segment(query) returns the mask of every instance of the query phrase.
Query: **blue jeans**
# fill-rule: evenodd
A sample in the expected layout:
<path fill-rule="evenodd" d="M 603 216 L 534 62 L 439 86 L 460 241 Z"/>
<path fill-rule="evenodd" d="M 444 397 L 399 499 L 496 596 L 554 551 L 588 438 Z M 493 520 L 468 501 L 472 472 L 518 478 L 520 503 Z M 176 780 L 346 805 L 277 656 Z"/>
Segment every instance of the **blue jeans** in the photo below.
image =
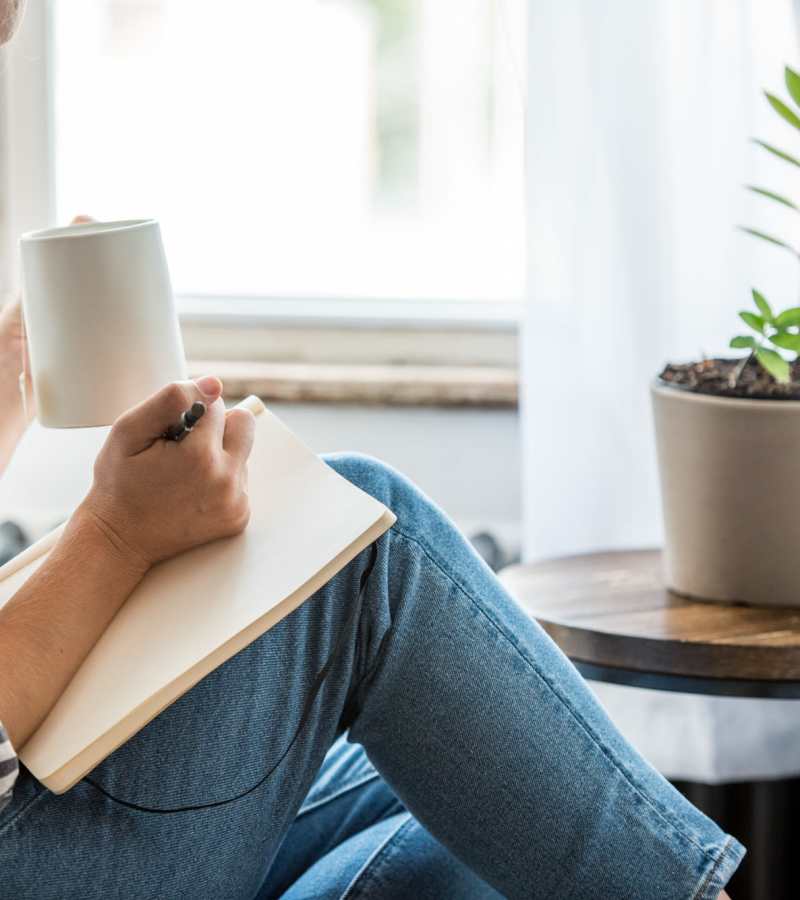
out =
<path fill-rule="evenodd" d="M 341 455 L 327 459 L 338 472 L 387 504 L 399 517 L 395 526 L 289 617 L 207 677 L 109 758 L 67 794 L 54 797 L 23 772 L 10 805 L 0 816 L 0 896 L 5 900 L 105 900 L 109 898 L 221 900 L 324 898 L 541 898 L 545 900 L 705 900 L 716 898 L 743 856 L 743 848 L 685 800 L 623 740 L 565 656 L 509 596 L 445 516 L 402 476 L 365 456 Z M 293 743 L 317 674 L 332 657 L 332 664 Z M 162 810 L 208 805 L 241 794 L 237 801 L 202 809 L 157 813 L 127 808 L 117 801 Z"/>

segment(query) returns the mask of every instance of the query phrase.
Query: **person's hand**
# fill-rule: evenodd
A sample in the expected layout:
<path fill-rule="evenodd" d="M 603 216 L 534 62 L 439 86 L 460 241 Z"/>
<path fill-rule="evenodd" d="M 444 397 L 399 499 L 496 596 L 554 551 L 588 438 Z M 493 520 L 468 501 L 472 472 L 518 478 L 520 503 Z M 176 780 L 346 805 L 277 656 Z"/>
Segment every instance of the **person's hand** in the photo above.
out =
<path fill-rule="evenodd" d="M 3 417 L 0 423 L 0 444 L 12 450 L 22 433 L 35 415 L 35 404 L 30 373 L 30 365 L 20 299 L 16 297 L 0 309 L 0 407 L 3 411 Z M 24 371 L 26 375 L 26 400 L 27 418 L 24 414 L 19 384 L 19 374 Z M 72 220 L 71 224 L 79 224 L 93 221 L 89 216 L 79 215 Z M 4 460 L 0 459 L 0 470 Z"/>
<path fill-rule="evenodd" d="M 249 520 L 249 505 L 246 490 L 246 462 L 253 444 L 255 423 L 253 414 L 244 408 L 226 411 L 221 397 L 222 385 L 218 378 L 208 376 L 194 381 L 172 383 L 116 419 L 94 465 L 94 483 L 73 517 L 96 527 L 129 566 L 143 572 L 157 562 L 204 543 L 241 532 Z M 207 411 L 183 442 L 166 441 L 159 436 L 199 399 L 207 405 Z"/>
<path fill-rule="evenodd" d="M 25 372 L 29 372 L 20 304 L 17 299 L 0 309 L 0 412 L 0 475 L 4 472 L 34 414 L 33 393 L 29 376 L 26 382 L 26 406 L 22 401 L 19 376 L 23 366 L 23 354 L 25 358 Z"/>
<path fill-rule="evenodd" d="M 25 371 L 29 373 L 29 365 L 27 359 L 27 349 L 22 321 L 21 305 L 19 299 L 15 299 L 0 309 L 0 406 L 4 411 L 4 417 L 11 415 L 21 422 L 23 418 L 22 409 L 22 402 L 19 389 L 19 375 L 23 368 L 23 356 Z M 30 403 L 28 405 L 29 420 L 32 416 L 32 394 L 29 390 Z M 28 385 L 30 389 L 30 379 Z"/>

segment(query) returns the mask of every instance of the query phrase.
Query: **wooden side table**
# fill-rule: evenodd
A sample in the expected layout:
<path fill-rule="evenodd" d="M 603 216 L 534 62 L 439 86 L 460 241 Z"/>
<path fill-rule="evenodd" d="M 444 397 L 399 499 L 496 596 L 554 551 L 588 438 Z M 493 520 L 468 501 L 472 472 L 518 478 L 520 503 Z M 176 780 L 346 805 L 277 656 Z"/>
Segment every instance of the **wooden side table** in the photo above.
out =
<path fill-rule="evenodd" d="M 702 602 L 680 597 L 663 588 L 659 551 L 635 551 L 590 554 L 507 568 L 500 575 L 501 581 L 588 679 L 655 689 L 726 696 L 800 699 L 800 610 L 760 608 Z M 749 852 L 728 888 L 734 900 L 781 900 L 800 897 L 800 875 L 794 862 L 793 822 L 800 804 L 800 778 L 730 785 L 701 785 L 683 781 L 675 784 L 692 802 L 744 842 Z"/>
<path fill-rule="evenodd" d="M 632 551 L 590 554 L 507 568 L 499 576 L 507 588 L 541 625 L 587 678 L 641 687 L 714 695 L 800 699 L 800 609 L 757 608 L 689 600 L 663 588 L 659 551 Z"/>

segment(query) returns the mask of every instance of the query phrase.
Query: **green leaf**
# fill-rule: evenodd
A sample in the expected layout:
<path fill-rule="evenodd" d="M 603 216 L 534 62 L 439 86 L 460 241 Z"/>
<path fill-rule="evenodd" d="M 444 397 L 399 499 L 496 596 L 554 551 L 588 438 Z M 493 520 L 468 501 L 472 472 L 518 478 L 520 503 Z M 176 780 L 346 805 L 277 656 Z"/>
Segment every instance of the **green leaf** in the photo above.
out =
<path fill-rule="evenodd" d="M 750 336 L 737 336 L 732 338 L 729 344 L 730 347 L 736 349 L 741 349 L 745 348 L 754 349 L 758 346 L 756 339 Z"/>
<path fill-rule="evenodd" d="M 777 157 L 798 167 L 800 167 L 800 160 L 777 148 L 772 145 L 758 139 L 753 138 L 751 141 Z"/>
<path fill-rule="evenodd" d="M 794 326 L 800 326 L 800 307 L 795 307 L 791 308 L 788 308 L 777 315 L 774 320 L 774 325 L 779 328 L 783 329 Z"/>
<path fill-rule="evenodd" d="M 758 230 L 743 226 L 736 226 L 743 232 L 759 238 L 772 244 L 788 250 L 797 256 L 797 253 L 792 246 L 781 240 Z"/>
<path fill-rule="evenodd" d="M 791 200 L 784 196 L 768 190 L 752 185 L 745 185 L 746 189 L 767 198 L 775 201 L 796 211 L 798 210 L 798 206 Z"/>
<path fill-rule="evenodd" d="M 763 335 L 765 323 L 762 317 L 748 311 L 741 311 L 739 314 L 740 318 L 751 328 Z"/>
<path fill-rule="evenodd" d="M 790 95 L 795 104 L 800 108 L 800 75 L 788 66 L 786 65 L 784 73 L 785 84 Z"/>
<path fill-rule="evenodd" d="M 778 347 L 800 354 L 800 334 L 795 334 L 784 332 L 779 332 L 770 336 L 769 341 Z"/>
<path fill-rule="evenodd" d="M 756 356 L 758 360 L 767 372 L 779 383 L 788 383 L 790 380 L 790 368 L 788 362 L 775 351 L 763 347 L 756 350 Z"/>
<path fill-rule="evenodd" d="M 769 323 L 772 323 L 774 318 L 772 310 L 766 299 L 760 292 L 755 289 L 751 289 L 752 297 L 764 320 Z"/>
<path fill-rule="evenodd" d="M 774 95 L 765 91 L 765 95 L 772 108 L 787 122 L 795 128 L 800 130 L 800 118 L 787 106 L 778 98 Z"/>

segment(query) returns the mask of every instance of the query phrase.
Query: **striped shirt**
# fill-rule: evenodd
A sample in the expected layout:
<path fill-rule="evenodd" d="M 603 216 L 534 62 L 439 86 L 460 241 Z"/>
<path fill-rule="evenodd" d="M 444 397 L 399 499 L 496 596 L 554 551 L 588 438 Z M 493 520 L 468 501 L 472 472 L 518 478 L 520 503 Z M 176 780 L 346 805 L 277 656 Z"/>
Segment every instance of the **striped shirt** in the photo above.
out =
<path fill-rule="evenodd" d="M 10 802 L 14 785 L 18 774 L 18 764 L 16 755 L 4 727 L 0 724 L 0 811 Z"/>

